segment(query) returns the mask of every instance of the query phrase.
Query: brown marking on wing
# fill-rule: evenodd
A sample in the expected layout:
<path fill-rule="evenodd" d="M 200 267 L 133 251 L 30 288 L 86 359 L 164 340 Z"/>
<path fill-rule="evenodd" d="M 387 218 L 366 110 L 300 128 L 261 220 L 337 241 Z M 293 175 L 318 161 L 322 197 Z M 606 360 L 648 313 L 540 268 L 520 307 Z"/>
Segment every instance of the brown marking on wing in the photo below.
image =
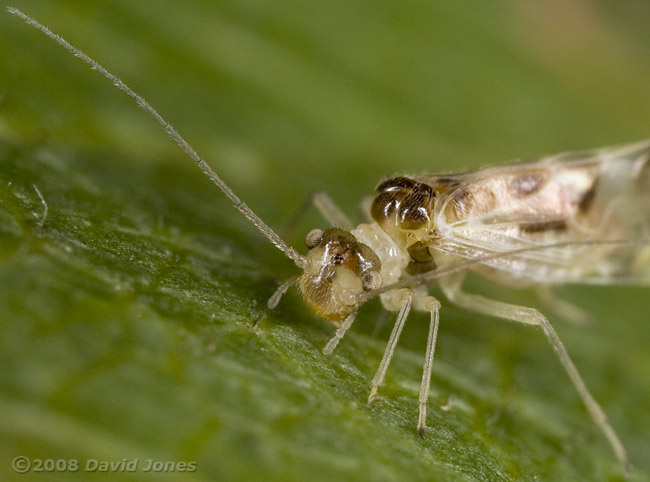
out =
<path fill-rule="evenodd" d="M 520 224 L 519 227 L 520 231 L 527 233 L 538 233 L 552 231 L 563 231 L 567 229 L 567 224 L 565 220 L 551 220 L 553 221 L 541 222 L 534 223 Z"/>
<path fill-rule="evenodd" d="M 543 186 L 547 178 L 546 174 L 542 171 L 530 171 L 515 177 L 511 180 L 509 186 L 516 198 L 523 198 L 529 196 L 539 191 Z"/>
<path fill-rule="evenodd" d="M 471 191 L 465 187 L 457 190 L 452 195 L 451 200 L 458 219 L 465 217 L 471 211 L 474 204 L 474 197 L 472 191 Z"/>
<path fill-rule="evenodd" d="M 596 192 L 598 182 L 598 178 L 596 178 L 589 189 L 584 193 L 581 199 L 578 203 L 577 208 L 578 206 L 578 212 L 585 213 L 589 211 L 593 204 Z"/>
<path fill-rule="evenodd" d="M 490 212 L 498 206 L 498 200 L 492 186 L 481 184 L 470 184 L 469 186 L 461 187 L 452 193 L 450 199 L 450 207 L 446 211 L 449 222 L 462 220 L 467 218 L 474 214 Z"/>

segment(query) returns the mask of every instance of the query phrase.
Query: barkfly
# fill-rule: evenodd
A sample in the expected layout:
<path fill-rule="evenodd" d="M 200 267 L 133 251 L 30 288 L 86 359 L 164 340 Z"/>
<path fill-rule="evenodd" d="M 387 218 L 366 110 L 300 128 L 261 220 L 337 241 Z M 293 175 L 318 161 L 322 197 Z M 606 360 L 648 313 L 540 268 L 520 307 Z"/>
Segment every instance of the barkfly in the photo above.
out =
<path fill-rule="evenodd" d="M 464 275 L 471 270 L 492 281 L 511 286 L 539 285 L 544 286 L 565 283 L 649 283 L 650 272 L 650 140 L 629 146 L 553 156 L 460 174 L 401 176 L 385 180 L 376 187 L 369 214 L 373 221 L 354 227 L 327 196 L 319 193 L 311 200 L 333 227 L 313 230 L 306 235 L 307 255 L 303 255 L 280 239 L 221 179 L 193 149 L 141 96 L 81 51 L 17 9 L 8 11 L 35 27 L 113 82 L 151 115 L 266 238 L 296 264 L 303 272 L 284 282 L 267 303 L 272 309 L 291 286 L 296 285 L 308 305 L 318 314 L 339 326 L 323 351 L 329 355 L 352 325 L 360 305 L 378 295 L 386 309 L 399 313 L 370 390 L 370 404 L 382 382 L 408 314 L 413 309 L 430 313 L 430 325 L 419 398 L 418 432 L 422 434 L 426 425 L 426 410 L 439 318 L 440 301 L 428 294 L 427 286 L 437 282 L 445 296 L 456 305 L 476 312 L 539 327 L 543 331 L 586 406 L 587 411 L 608 440 L 617 458 L 628 467 L 627 453 L 598 403 L 594 400 L 550 322 L 536 309 L 508 304 L 464 292 L 461 288 Z"/>

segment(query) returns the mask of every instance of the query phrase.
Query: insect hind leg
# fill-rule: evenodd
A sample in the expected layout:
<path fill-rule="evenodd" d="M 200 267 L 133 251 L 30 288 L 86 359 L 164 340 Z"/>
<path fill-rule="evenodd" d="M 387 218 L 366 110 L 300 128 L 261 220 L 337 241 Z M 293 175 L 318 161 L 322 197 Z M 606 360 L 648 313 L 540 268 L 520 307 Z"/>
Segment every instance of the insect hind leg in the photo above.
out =
<path fill-rule="evenodd" d="M 447 298 L 460 307 L 483 314 L 497 317 L 541 328 L 579 394 L 592 419 L 605 435 L 616 456 L 626 469 L 630 471 L 630 466 L 625 449 L 613 428 L 609 423 L 603 410 L 591 394 L 560 339 L 549 321 L 537 309 L 492 300 L 482 296 L 466 293 L 461 290 L 462 277 L 453 277 L 449 279 L 440 279 L 440 286 Z"/>
<path fill-rule="evenodd" d="M 572 323 L 579 325 L 587 325 L 590 321 L 590 316 L 585 310 L 580 307 L 557 296 L 551 289 L 546 286 L 539 286 L 536 290 L 537 296 L 542 303 L 547 306 L 562 318 Z"/>

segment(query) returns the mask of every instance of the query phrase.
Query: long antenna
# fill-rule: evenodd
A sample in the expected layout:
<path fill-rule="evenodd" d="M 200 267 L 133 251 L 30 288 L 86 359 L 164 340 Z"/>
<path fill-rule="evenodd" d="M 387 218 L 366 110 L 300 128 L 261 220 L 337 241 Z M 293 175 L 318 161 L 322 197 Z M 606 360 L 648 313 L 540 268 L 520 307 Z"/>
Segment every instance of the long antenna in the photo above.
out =
<path fill-rule="evenodd" d="M 288 245 L 237 196 L 207 163 L 204 159 L 200 157 L 190 145 L 143 97 L 136 93 L 121 80 L 79 49 L 75 47 L 63 38 L 21 11 L 12 7 L 7 7 L 8 12 L 22 19 L 28 24 L 39 30 L 75 56 L 91 66 L 95 70 L 108 79 L 118 88 L 134 99 L 138 105 L 154 118 L 164 129 L 167 133 L 197 164 L 201 171 L 209 177 L 212 181 L 232 202 L 235 208 L 249 220 L 274 245 L 293 261 L 301 269 L 305 264 L 305 258 L 292 247 Z"/>

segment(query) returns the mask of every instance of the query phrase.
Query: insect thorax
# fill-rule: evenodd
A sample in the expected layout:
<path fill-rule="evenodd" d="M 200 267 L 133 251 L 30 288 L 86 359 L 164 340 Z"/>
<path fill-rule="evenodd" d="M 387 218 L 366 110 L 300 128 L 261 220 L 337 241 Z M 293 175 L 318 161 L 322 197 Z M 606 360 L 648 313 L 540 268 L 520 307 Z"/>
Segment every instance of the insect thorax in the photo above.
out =
<path fill-rule="evenodd" d="M 431 238 L 435 232 L 433 221 L 433 214 L 436 192 L 430 185 L 404 177 L 395 177 L 382 182 L 377 186 L 371 208 L 371 215 L 377 223 L 395 242 L 400 248 L 408 253 L 410 259 L 406 271 L 411 274 L 426 272 L 436 267 L 435 261 L 428 248 Z"/>

